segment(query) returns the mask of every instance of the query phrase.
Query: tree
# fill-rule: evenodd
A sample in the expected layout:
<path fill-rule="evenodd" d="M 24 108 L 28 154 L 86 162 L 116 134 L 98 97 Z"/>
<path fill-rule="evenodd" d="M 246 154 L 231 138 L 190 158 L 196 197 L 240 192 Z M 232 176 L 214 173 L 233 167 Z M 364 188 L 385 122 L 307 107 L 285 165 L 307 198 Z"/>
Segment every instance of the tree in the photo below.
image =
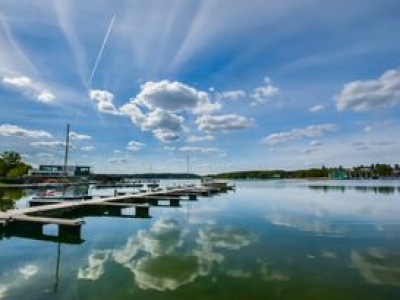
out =
<path fill-rule="evenodd" d="M 0 156 L 0 177 L 16 178 L 26 174 L 31 167 L 30 165 L 26 164 L 22 161 L 21 156 L 20 154 L 14 151 L 4 151 Z"/>
<path fill-rule="evenodd" d="M 10 170 L 9 170 L 7 174 L 7 178 L 17 178 L 22 176 L 23 175 L 28 173 L 28 171 L 31 167 L 31 166 L 24 163 L 19 163 L 19 164 Z"/>
<path fill-rule="evenodd" d="M 0 177 L 4 177 L 7 173 L 8 172 L 6 164 L 5 164 L 3 159 L 0 156 Z"/>
<path fill-rule="evenodd" d="M 11 169 L 15 167 L 22 162 L 20 154 L 14 151 L 5 151 L 1 156 L 2 159 L 6 165 L 7 166 Z"/>

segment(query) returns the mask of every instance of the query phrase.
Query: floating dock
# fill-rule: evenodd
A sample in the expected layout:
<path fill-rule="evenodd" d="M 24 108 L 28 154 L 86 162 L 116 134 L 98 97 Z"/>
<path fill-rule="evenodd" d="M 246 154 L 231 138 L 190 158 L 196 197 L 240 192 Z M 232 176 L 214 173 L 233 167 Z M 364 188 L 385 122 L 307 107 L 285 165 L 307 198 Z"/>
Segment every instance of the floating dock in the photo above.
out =
<path fill-rule="evenodd" d="M 59 236 L 72 236 L 72 242 L 76 243 L 84 241 L 80 238 L 81 228 L 85 221 L 81 218 L 70 218 L 75 215 L 92 216 L 109 216 L 139 218 L 150 218 L 149 211 L 150 207 L 180 207 L 180 201 L 195 201 L 198 196 L 209 196 L 212 194 L 226 190 L 216 188 L 200 186 L 185 186 L 165 190 L 141 193 L 125 194 L 118 194 L 114 196 L 94 198 L 88 197 L 83 197 L 80 200 L 64 201 L 60 198 L 51 199 L 31 199 L 29 208 L 15 209 L 0 213 L 0 230 L 5 232 L 9 229 L 12 231 L 18 232 L 17 236 L 22 236 L 25 231 L 32 231 L 39 239 L 48 240 L 52 238 L 43 235 L 43 226 L 47 224 L 54 224 L 58 226 Z M 122 215 L 121 210 L 125 208 L 135 208 L 135 215 Z M 169 202 L 169 205 L 161 204 L 158 201 Z M 21 226 L 27 229 L 21 230 Z M 68 218 L 63 216 L 68 214 Z"/>

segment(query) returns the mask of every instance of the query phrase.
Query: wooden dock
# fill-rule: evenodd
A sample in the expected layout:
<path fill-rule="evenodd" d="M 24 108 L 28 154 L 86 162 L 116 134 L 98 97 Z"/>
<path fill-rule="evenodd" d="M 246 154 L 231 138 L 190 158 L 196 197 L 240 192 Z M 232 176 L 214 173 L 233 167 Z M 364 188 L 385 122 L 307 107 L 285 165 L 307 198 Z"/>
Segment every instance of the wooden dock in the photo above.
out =
<path fill-rule="evenodd" d="M 51 203 L 43 205 L 36 205 L 32 207 L 26 208 L 9 210 L 5 212 L 0 212 L 0 228 L 6 228 L 11 224 L 15 223 L 46 224 L 58 224 L 61 231 L 68 227 L 78 229 L 85 223 L 80 219 L 72 219 L 49 217 L 54 214 L 71 211 L 78 209 L 96 206 L 102 206 L 120 208 L 131 207 L 136 209 L 136 213 L 148 215 L 150 205 L 158 206 L 158 201 L 170 201 L 170 204 L 173 208 L 179 206 L 179 202 L 185 199 L 182 197 L 188 197 L 188 200 L 196 200 L 197 196 L 205 195 L 215 191 L 215 188 L 211 188 L 199 186 L 191 186 L 187 187 L 181 187 L 153 192 L 140 193 L 112 196 L 106 198 L 102 197 L 94 199 L 87 197 L 81 200 L 67 201 L 62 201 L 58 199 L 50 200 Z M 44 204 L 35 198 L 36 204 Z"/>

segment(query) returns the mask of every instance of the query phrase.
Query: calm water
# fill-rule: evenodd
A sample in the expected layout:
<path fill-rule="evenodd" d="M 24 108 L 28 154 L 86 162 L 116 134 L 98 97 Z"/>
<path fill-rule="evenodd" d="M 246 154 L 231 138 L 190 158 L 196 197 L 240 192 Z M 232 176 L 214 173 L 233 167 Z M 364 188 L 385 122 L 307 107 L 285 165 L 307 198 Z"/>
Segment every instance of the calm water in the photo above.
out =
<path fill-rule="evenodd" d="M 82 229 L 82 243 L 77 245 L 13 237 L 0 239 L 0 299 L 231 299 L 400 299 L 400 182 L 392 181 L 383 182 L 353 181 L 342 182 L 270 181 L 266 182 L 237 182 L 237 191 L 191 202 L 182 202 L 180 207 L 151 207 L 150 218 L 85 217 L 86 223 Z M 24 206 L 31 195 L 21 194 L 17 205 Z M 44 232 L 51 234 L 58 229 L 47 225 Z M 123 214 L 130 215 L 128 209 Z"/>

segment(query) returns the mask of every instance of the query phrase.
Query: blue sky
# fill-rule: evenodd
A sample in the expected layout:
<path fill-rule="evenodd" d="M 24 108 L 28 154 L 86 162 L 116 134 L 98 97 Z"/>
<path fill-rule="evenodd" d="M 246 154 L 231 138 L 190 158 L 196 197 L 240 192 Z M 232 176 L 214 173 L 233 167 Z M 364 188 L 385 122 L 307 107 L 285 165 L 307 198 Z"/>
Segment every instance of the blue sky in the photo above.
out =
<path fill-rule="evenodd" d="M 63 163 L 63 142 L 67 123 L 72 124 L 70 162 L 74 164 L 89 164 L 98 172 L 186 172 L 188 156 L 191 171 L 201 173 L 254 169 L 290 169 L 326 166 L 400 162 L 399 122 L 400 110 L 400 2 L 396 0 L 330 1 L 318 0 L 228 0 L 186 1 L 182 0 L 92 1 L 42 1 L 2 0 L 0 7 L 0 151 L 12 149 L 22 153 L 25 160 L 33 164 Z"/>

